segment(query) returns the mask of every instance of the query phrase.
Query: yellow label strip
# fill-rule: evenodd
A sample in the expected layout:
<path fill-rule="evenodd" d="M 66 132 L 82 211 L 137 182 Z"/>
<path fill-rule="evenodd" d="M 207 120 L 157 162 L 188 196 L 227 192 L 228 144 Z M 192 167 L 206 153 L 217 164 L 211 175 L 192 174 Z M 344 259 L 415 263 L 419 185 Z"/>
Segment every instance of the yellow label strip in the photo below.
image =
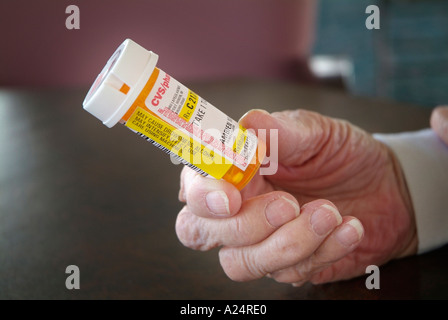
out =
<path fill-rule="evenodd" d="M 233 147 L 234 152 L 239 153 L 241 152 L 243 148 L 246 141 L 247 135 L 246 129 L 240 125 L 239 126 L 237 136 L 234 142 Z"/>
<path fill-rule="evenodd" d="M 232 165 L 223 157 L 209 148 L 203 145 L 182 131 L 176 128 L 149 112 L 138 106 L 128 120 L 126 126 L 144 135 L 158 143 L 183 159 L 217 179 L 221 179 Z"/>

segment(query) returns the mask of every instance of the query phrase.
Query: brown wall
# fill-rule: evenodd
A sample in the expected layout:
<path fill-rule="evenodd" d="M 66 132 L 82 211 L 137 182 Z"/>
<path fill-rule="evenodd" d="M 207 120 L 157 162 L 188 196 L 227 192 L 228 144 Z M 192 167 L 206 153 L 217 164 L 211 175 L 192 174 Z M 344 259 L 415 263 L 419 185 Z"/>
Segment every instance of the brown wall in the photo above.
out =
<path fill-rule="evenodd" d="M 293 60 L 306 56 L 312 39 L 311 27 L 314 15 L 314 0 L 159 0 L 108 0 L 69 1 L 61 0 L 0 0 L 0 31 L 1 39 L 0 62 L 0 85 L 50 86 L 89 85 L 118 45 L 126 38 L 131 38 L 145 47 L 159 54 L 159 66 L 179 80 L 242 76 L 249 77 L 284 77 L 289 75 L 285 67 Z M 65 26 L 66 15 L 65 10 L 69 4 L 76 4 L 80 10 L 80 30 L 68 30 Z"/>

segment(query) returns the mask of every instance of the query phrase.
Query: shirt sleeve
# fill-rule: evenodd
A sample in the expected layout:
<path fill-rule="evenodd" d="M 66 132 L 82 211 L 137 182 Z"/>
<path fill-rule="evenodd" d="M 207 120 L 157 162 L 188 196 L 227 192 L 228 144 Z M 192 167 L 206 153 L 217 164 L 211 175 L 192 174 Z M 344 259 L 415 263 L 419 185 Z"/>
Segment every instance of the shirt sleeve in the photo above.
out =
<path fill-rule="evenodd" d="M 448 146 L 443 143 L 431 129 L 427 129 L 419 131 L 394 134 L 373 134 L 374 138 L 384 143 L 390 147 L 396 155 L 402 166 L 412 200 L 416 217 L 417 230 L 419 241 L 419 247 L 418 252 L 423 253 L 437 248 L 448 243 L 448 204 L 448 169 Z"/>

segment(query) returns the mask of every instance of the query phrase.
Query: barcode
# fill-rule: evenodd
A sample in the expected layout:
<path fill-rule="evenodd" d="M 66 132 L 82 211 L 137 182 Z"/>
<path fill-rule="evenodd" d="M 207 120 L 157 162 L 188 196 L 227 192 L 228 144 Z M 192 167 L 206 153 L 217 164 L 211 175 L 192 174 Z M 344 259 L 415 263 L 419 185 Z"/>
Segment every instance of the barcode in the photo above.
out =
<path fill-rule="evenodd" d="M 156 142 L 150 138 L 143 134 L 139 132 L 136 132 L 138 135 L 155 146 L 162 150 L 178 161 L 187 166 L 190 168 L 203 176 L 208 176 L 208 174 L 204 171 L 195 166 L 169 150 L 169 149 Z"/>
<path fill-rule="evenodd" d="M 249 131 L 248 130 L 246 140 L 244 145 L 243 152 L 240 153 L 247 159 L 251 159 L 254 154 L 256 151 L 258 144 L 258 138 L 253 134 Z"/>
<path fill-rule="evenodd" d="M 236 127 L 235 123 L 233 119 L 229 117 L 227 117 L 227 121 L 222 133 L 221 138 L 221 142 L 224 144 L 228 144 L 231 139 L 234 138 L 234 139 L 237 137 L 233 137 L 234 132 Z"/>

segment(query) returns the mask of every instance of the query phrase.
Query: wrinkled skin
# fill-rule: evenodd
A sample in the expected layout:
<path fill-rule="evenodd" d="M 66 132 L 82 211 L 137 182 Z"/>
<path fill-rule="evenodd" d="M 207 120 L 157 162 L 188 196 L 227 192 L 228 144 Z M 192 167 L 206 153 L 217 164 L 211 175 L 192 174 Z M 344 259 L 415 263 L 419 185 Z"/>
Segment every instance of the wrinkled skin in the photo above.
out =
<path fill-rule="evenodd" d="M 256 129 L 278 129 L 278 171 L 273 175 L 258 175 L 240 192 L 228 182 L 204 178 L 187 168 L 182 171 L 179 198 L 185 205 L 179 214 L 176 223 L 176 232 L 180 241 L 186 246 L 198 250 L 207 250 L 220 246 L 219 259 L 224 272 L 233 280 L 246 281 L 267 276 L 277 281 L 300 286 L 306 282 L 321 283 L 351 278 L 364 274 L 367 266 L 372 264 L 381 265 L 391 260 L 417 253 L 418 240 L 412 204 L 398 160 L 387 146 L 373 139 L 371 135 L 347 122 L 330 118 L 305 110 L 287 111 L 270 114 L 261 110 L 252 110 L 240 122 L 244 127 Z"/>

